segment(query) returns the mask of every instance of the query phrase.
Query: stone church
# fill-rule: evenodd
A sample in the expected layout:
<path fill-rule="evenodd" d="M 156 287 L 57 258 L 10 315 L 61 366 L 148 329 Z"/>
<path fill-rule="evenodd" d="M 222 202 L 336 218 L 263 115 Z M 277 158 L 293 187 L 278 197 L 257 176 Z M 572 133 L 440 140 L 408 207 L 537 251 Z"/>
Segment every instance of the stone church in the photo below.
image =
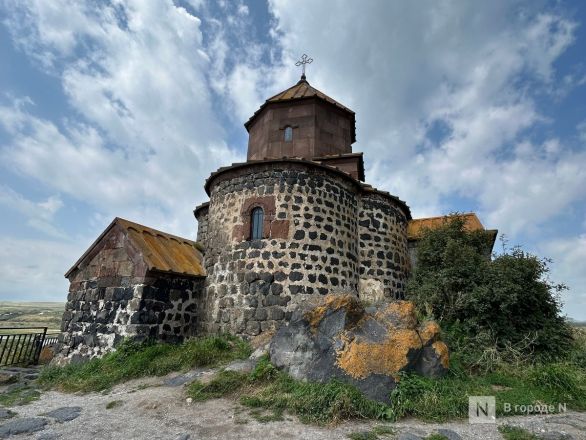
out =
<path fill-rule="evenodd" d="M 443 218 L 413 220 L 408 205 L 398 197 L 372 187 L 365 182 L 363 154 L 352 150 L 356 137 L 355 112 L 310 85 L 304 74 L 296 84 L 268 99 L 244 125 L 249 135 L 247 161 L 220 168 L 211 174 L 204 184 L 210 200 L 193 210 L 198 223 L 196 242 L 118 218 L 114 220 L 66 274 L 71 284 L 63 318 L 60 357 L 66 362 L 99 356 L 114 347 L 123 337 L 154 338 L 173 341 L 200 334 L 227 332 L 251 338 L 287 323 L 298 304 L 330 294 L 350 293 L 369 302 L 402 298 L 409 273 L 416 257 L 416 242 L 423 227 L 435 227 Z M 476 215 L 464 214 L 467 228 L 485 230 Z M 494 242 L 497 231 L 488 231 Z"/>

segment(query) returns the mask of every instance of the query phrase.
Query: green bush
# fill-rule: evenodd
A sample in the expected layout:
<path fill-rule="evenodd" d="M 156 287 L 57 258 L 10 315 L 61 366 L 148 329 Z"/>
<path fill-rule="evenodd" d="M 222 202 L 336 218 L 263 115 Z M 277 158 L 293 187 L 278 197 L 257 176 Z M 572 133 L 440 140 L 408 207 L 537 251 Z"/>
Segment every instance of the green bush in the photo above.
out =
<path fill-rule="evenodd" d="M 433 230 L 425 230 L 417 249 L 417 266 L 407 286 L 407 298 L 413 300 L 422 312 L 430 314 L 442 323 L 442 327 L 452 328 L 456 344 L 466 344 L 466 339 L 475 336 L 474 346 L 502 351 L 521 351 L 525 354 L 536 353 L 540 358 L 547 357 L 556 358 L 568 352 L 572 344 L 571 329 L 560 314 L 559 294 L 566 286 L 553 284 L 548 278 L 549 269 L 548 260 L 539 258 L 518 248 L 507 250 L 492 259 L 488 258 L 490 250 L 490 237 L 483 231 L 470 232 L 465 230 L 463 218 L 456 214 L 449 217 L 443 226 Z"/>

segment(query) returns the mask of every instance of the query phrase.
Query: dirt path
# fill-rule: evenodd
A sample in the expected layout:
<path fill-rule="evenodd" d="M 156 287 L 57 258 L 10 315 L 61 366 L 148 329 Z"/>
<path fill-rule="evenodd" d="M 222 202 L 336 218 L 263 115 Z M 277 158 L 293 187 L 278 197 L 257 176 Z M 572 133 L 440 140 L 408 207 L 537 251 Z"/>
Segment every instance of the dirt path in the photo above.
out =
<path fill-rule="evenodd" d="M 261 423 L 252 416 L 249 409 L 229 400 L 221 399 L 200 403 L 187 403 L 182 384 L 184 377 L 169 376 L 165 378 L 146 378 L 119 385 L 107 394 L 94 393 L 83 395 L 75 395 L 52 392 L 43 393 L 40 399 L 27 405 L 11 408 L 18 415 L 0 422 L 4 428 L 8 422 L 15 426 L 32 419 L 29 425 L 40 430 L 18 434 L 3 434 L 11 439 L 105 439 L 189 440 L 202 439 L 347 439 L 350 433 L 370 430 L 381 423 L 350 422 L 331 427 L 319 427 L 302 424 L 293 417 L 286 416 L 284 421 Z M 498 422 L 521 426 L 535 433 L 546 433 L 545 438 L 555 439 L 566 438 L 586 440 L 586 413 L 568 412 L 560 415 L 516 417 L 497 420 Z M 415 420 L 407 420 L 392 424 L 385 424 L 396 429 L 397 434 L 394 438 L 415 440 L 441 429 L 452 439 L 502 439 L 495 425 L 470 425 L 465 421 L 440 424 L 428 424 Z M 48 412 L 64 407 L 79 407 L 47 416 Z M 106 408 L 108 404 L 117 401 L 116 405 L 110 409 Z M 73 420 L 59 422 L 59 418 Z M 3 429 L 0 425 L 0 439 Z M 572 437 L 562 437 L 565 433 Z"/>

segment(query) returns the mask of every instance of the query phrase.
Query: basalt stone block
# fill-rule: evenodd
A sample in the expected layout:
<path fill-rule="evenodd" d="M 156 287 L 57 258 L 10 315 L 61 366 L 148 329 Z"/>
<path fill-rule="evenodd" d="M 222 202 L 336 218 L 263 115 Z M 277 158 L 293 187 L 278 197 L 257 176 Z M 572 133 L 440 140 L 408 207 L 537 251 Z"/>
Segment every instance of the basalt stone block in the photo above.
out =
<path fill-rule="evenodd" d="M 252 272 L 247 272 L 245 275 L 245 281 L 248 283 L 252 283 L 254 282 L 260 278 L 258 273 Z"/>
<path fill-rule="evenodd" d="M 268 310 L 268 319 L 273 320 L 282 320 L 285 316 L 285 314 L 283 310 L 279 308 L 271 308 L 269 309 Z"/>
<path fill-rule="evenodd" d="M 395 376 L 403 371 L 416 371 L 429 377 L 439 377 L 447 371 L 449 359 L 447 347 L 439 338 L 439 326 L 433 322 L 419 323 L 416 318 L 414 304 L 406 301 L 397 301 L 379 307 L 375 313 L 366 311 L 356 297 L 349 295 L 329 295 L 317 306 L 308 305 L 294 313 L 288 326 L 281 327 L 270 343 L 271 362 L 297 379 L 324 382 L 335 378 L 354 385 L 373 400 L 389 403 L 391 390 L 395 387 Z"/>
<path fill-rule="evenodd" d="M 261 329 L 259 322 L 255 321 L 248 321 L 246 325 L 246 333 L 250 335 L 255 336 L 259 334 Z"/>
<path fill-rule="evenodd" d="M 276 305 L 281 306 L 285 306 L 290 302 L 291 298 L 292 297 L 288 295 L 286 296 L 279 296 L 269 295 L 263 299 L 263 305 L 266 306 L 274 306 Z"/>
<path fill-rule="evenodd" d="M 289 279 L 292 281 L 299 281 L 303 279 L 303 274 L 300 272 L 294 271 L 289 274 Z"/>
<path fill-rule="evenodd" d="M 297 294 L 303 293 L 304 287 L 299 285 L 290 285 L 289 288 L 290 293 L 294 295 Z"/>
<path fill-rule="evenodd" d="M 274 279 L 274 275 L 271 273 L 267 272 L 263 272 L 259 274 L 259 279 L 265 282 L 266 283 L 272 283 Z"/>
<path fill-rule="evenodd" d="M 301 230 L 297 230 L 294 235 L 293 238 L 296 240 L 301 240 L 305 238 L 305 231 Z"/>
<path fill-rule="evenodd" d="M 255 313 L 254 318 L 259 321 L 263 321 L 267 319 L 267 314 L 268 316 L 267 310 L 262 308 L 257 308 Z"/>
<path fill-rule="evenodd" d="M 44 418 L 32 417 L 34 418 L 19 418 L 9 422 L 5 424 L 0 427 L 0 438 L 4 438 L 15 435 L 22 434 L 28 434 L 45 429 L 45 426 L 48 424 L 49 420 Z"/>

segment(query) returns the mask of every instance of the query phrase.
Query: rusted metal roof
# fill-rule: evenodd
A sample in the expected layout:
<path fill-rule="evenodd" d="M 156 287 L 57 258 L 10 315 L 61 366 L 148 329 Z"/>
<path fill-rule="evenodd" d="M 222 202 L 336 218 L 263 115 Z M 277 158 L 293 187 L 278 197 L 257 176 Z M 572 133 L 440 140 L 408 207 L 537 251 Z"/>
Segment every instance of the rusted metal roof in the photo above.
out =
<path fill-rule="evenodd" d="M 352 143 L 356 142 L 355 123 L 355 113 L 348 108 L 322 92 L 310 85 L 308 81 L 304 78 L 303 78 L 291 87 L 267 99 L 255 113 L 250 118 L 244 125 L 247 130 L 256 118 L 268 104 L 288 102 L 296 100 L 318 98 L 350 114 L 353 121 L 352 136 Z"/>
<path fill-rule="evenodd" d="M 194 241 L 163 232 L 158 230 L 119 218 L 117 218 L 117 223 L 128 231 L 128 237 L 141 253 L 149 270 L 196 276 L 205 276 L 205 271 L 202 264 L 203 256 L 200 250 L 201 246 Z"/>
<path fill-rule="evenodd" d="M 64 276 L 68 277 L 75 270 L 82 267 L 87 257 L 91 255 L 93 250 L 114 226 L 119 226 L 125 230 L 128 239 L 140 254 L 148 270 L 192 276 L 207 276 L 203 267 L 203 257 L 201 245 L 194 241 L 167 233 L 117 217 L 112 222 Z"/>
<path fill-rule="evenodd" d="M 408 238 L 411 240 L 416 240 L 420 238 L 425 229 L 434 229 L 442 226 L 444 223 L 450 216 L 439 216 L 437 217 L 423 218 L 411 220 L 408 225 Z M 468 231 L 475 231 L 479 230 L 484 231 L 486 230 L 474 212 L 459 214 L 459 215 L 464 221 L 464 228 Z"/>

